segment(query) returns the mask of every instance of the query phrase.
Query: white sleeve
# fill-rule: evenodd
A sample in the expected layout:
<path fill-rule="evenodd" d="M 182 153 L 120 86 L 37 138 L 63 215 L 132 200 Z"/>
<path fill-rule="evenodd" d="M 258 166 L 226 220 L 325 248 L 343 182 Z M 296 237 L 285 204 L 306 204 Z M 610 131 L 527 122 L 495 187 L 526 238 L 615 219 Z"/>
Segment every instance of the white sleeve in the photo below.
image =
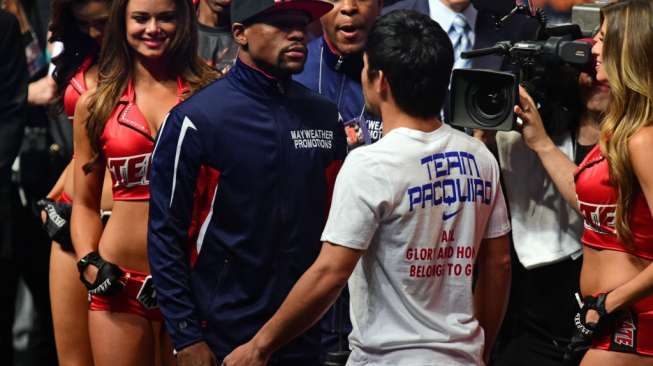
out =
<path fill-rule="evenodd" d="M 56 41 L 52 43 L 52 53 L 50 57 L 50 59 L 52 59 L 56 57 L 62 52 L 63 52 L 64 46 L 63 42 L 57 41 Z M 50 62 L 48 71 L 48 75 L 52 76 L 53 73 L 55 68 L 54 63 Z"/>
<path fill-rule="evenodd" d="M 361 148 L 351 152 L 347 157 L 337 177 L 328 218 L 321 240 L 349 248 L 364 250 L 368 248 L 369 244 L 385 214 L 389 212 L 392 199 L 392 191 L 389 180 L 383 173 L 383 169 L 371 159 L 365 156 Z"/>
<path fill-rule="evenodd" d="M 498 166 L 495 160 L 493 158 L 493 179 L 495 182 L 495 191 L 490 215 L 483 238 L 488 239 L 496 238 L 508 234 L 511 229 L 508 213 L 503 192 L 500 183 Z"/>

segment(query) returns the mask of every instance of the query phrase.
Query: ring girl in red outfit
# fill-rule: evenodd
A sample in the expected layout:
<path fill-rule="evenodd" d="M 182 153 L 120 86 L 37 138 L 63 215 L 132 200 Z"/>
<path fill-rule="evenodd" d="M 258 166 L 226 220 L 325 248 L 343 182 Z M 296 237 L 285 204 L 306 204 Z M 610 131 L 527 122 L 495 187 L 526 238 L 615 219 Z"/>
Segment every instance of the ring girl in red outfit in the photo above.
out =
<path fill-rule="evenodd" d="M 535 150 L 543 163 L 556 166 L 556 172 L 552 176 L 558 188 L 579 211 L 584 218 L 585 228 L 582 238 L 584 255 L 580 284 L 583 295 L 583 308 L 574 320 L 578 332 L 570 348 L 580 354 L 586 346 L 590 347 L 581 362 L 581 366 L 598 365 L 653 365 L 653 252 L 653 152 L 653 57 L 653 2 L 649 0 L 623 0 L 601 8 L 601 30 L 596 36 L 592 51 L 597 60 L 597 81 L 609 83 L 612 99 L 601 125 L 599 143 L 588 155 L 572 175 L 572 163 L 564 160 L 551 144 L 543 131 L 535 102 L 521 90 L 521 102 L 514 110 L 524 121 L 523 133 L 530 147 Z M 575 181 L 575 198 L 572 193 Z"/>
<path fill-rule="evenodd" d="M 77 279 L 76 257 L 71 247 L 69 226 L 58 227 L 53 215 L 59 215 L 67 223 L 70 219 L 70 207 L 73 188 L 72 161 L 49 194 L 44 210 L 47 215 L 46 224 L 48 231 L 59 245 L 52 245 L 49 270 L 50 294 L 55 340 L 59 364 L 63 366 L 73 365 L 78 366 L 93 365 L 88 329 L 88 319 L 86 310 L 88 305 L 86 289 Z M 63 42 L 64 49 L 53 61 L 55 67 L 54 78 L 57 84 L 58 97 L 54 105 L 61 106 L 72 122 L 76 103 L 80 95 L 96 85 L 97 77 L 97 60 L 104 29 L 108 16 L 110 0 L 54 0 L 52 6 L 51 41 Z M 101 207 L 109 211 L 111 207 L 110 185 L 106 185 L 108 194 L 105 194 Z"/>
<path fill-rule="evenodd" d="M 75 154 L 75 187 L 71 231 L 81 279 L 90 292 L 89 329 L 95 366 L 126 366 L 169 365 L 174 363 L 170 343 L 163 330 L 154 290 L 147 278 L 149 271 L 147 256 L 147 228 L 149 189 L 149 165 L 157 133 L 169 110 L 190 94 L 213 80 L 216 74 L 197 57 L 197 32 L 193 9 L 189 0 L 113 0 L 101 50 L 98 84 L 93 92 L 82 95 L 76 106 L 74 128 Z M 106 168 L 113 182 L 113 212 L 104 229 L 99 214 L 101 190 Z"/>
<path fill-rule="evenodd" d="M 597 80 L 609 82 L 613 97 L 601 127 L 600 146 L 588 155 L 576 173 L 576 189 L 581 213 L 585 220 L 585 229 L 582 239 L 584 246 L 584 262 L 581 274 L 581 291 L 598 299 L 596 308 L 589 312 L 586 319 L 599 324 L 592 348 L 586 354 L 581 365 L 653 365 L 653 246 L 653 152 L 653 25 L 653 3 L 649 0 L 629 0 L 610 4 L 601 10 L 602 26 L 592 50 L 597 59 Z"/>

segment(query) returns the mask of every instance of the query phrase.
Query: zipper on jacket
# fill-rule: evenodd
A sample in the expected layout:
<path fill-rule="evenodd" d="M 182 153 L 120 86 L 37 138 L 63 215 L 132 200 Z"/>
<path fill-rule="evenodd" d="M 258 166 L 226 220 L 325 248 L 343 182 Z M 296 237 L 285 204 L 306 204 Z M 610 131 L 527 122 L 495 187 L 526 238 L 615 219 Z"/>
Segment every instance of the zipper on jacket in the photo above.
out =
<path fill-rule="evenodd" d="M 275 83 L 277 90 L 282 96 L 285 96 L 285 92 L 286 92 L 285 88 L 281 81 L 277 80 Z"/>
<path fill-rule="evenodd" d="M 334 67 L 335 71 L 339 71 L 340 67 L 341 67 L 344 60 L 345 59 L 341 56 L 339 56 L 337 61 Z"/>
<path fill-rule="evenodd" d="M 287 193 L 288 185 L 286 181 L 288 178 L 288 163 L 289 158 L 284 133 L 288 128 L 288 124 L 286 120 L 288 113 L 288 105 L 285 96 L 285 87 L 277 80 L 277 87 L 281 93 L 276 99 L 274 109 L 274 121 L 276 125 L 277 140 L 280 155 L 279 178 L 281 182 L 279 192 L 279 225 L 281 226 L 280 233 L 283 233 L 279 236 L 280 244 L 279 252 L 285 251 L 288 245 L 288 230 L 287 226 L 289 221 L 289 211 L 287 203 L 288 195 Z"/>

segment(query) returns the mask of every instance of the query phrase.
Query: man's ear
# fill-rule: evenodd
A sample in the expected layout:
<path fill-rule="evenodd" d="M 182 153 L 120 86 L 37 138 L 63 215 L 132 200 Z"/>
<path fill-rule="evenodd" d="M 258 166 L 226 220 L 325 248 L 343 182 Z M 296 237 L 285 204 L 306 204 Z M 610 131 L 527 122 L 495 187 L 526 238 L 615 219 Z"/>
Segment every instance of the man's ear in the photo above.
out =
<path fill-rule="evenodd" d="M 374 86 L 376 90 L 384 99 L 389 95 L 391 94 L 390 86 L 388 80 L 385 75 L 385 73 L 381 70 L 379 70 L 375 81 L 374 82 Z"/>
<path fill-rule="evenodd" d="M 232 35 L 236 43 L 242 47 L 246 47 L 248 43 L 247 37 L 245 33 L 246 33 L 246 27 L 241 23 L 233 23 L 232 26 L 231 31 L 232 29 Z"/>

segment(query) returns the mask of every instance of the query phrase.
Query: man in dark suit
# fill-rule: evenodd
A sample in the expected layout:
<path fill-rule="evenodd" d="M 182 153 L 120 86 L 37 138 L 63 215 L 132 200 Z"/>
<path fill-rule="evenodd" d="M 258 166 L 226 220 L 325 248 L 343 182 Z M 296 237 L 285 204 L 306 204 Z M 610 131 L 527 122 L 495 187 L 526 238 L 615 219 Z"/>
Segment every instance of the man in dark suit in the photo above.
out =
<path fill-rule="evenodd" d="M 4 10 L 0 10 L 0 54 L 4 56 L 0 66 L 0 280 L 0 285 L 2 289 L 0 297 L 0 353 L 7 364 L 13 364 L 13 350 L 12 327 L 14 318 L 15 290 L 15 269 L 13 241 L 14 237 L 13 232 L 14 228 L 12 224 L 11 166 L 18 153 L 22 141 L 24 125 L 26 120 L 25 109 L 27 102 L 27 88 L 29 79 L 23 46 L 18 22 L 14 16 Z"/>

